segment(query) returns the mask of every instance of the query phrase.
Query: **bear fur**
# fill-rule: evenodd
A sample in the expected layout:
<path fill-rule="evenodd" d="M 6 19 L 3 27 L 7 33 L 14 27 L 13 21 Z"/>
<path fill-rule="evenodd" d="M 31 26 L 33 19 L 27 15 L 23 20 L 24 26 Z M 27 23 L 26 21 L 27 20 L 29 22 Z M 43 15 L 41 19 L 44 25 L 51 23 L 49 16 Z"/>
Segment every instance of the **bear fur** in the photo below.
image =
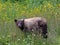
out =
<path fill-rule="evenodd" d="M 30 32 L 34 31 L 40 33 L 41 32 L 43 37 L 46 38 L 47 38 L 47 22 L 45 18 L 39 17 L 34 17 L 32 18 L 22 19 L 18 20 L 16 19 L 14 20 L 18 28 L 19 27 L 22 31 L 26 32 Z"/>

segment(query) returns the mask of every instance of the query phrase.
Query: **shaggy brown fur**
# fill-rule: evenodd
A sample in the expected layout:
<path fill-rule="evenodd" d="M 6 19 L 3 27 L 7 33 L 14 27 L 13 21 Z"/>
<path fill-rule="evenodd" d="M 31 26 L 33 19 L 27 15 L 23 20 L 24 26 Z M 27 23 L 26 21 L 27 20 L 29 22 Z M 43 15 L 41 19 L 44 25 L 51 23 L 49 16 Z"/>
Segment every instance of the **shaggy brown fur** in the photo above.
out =
<path fill-rule="evenodd" d="M 34 18 L 22 19 L 18 20 L 16 19 L 14 20 L 18 28 L 19 27 L 22 31 L 27 32 L 29 32 L 33 30 L 33 31 L 38 32 L 36 31 L 40 32 L 41 30 L 39 29 L 42 29 L 42 36 L 45 38 L 47 38 L 47 22 L 45 18 L 39 17 L 32 17 Z"/>

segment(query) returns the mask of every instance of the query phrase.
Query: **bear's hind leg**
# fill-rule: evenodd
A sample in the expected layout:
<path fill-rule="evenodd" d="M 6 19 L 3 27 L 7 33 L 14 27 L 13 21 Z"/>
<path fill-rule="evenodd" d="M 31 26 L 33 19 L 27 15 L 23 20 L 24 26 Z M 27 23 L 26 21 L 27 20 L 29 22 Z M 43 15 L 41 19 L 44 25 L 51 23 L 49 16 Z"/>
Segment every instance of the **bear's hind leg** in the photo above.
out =
<path fill-rule="evenodd" d="M 42 26 L 42 34 L 43 38 L 47 38 L 47 24 L 46 24 Z"/>

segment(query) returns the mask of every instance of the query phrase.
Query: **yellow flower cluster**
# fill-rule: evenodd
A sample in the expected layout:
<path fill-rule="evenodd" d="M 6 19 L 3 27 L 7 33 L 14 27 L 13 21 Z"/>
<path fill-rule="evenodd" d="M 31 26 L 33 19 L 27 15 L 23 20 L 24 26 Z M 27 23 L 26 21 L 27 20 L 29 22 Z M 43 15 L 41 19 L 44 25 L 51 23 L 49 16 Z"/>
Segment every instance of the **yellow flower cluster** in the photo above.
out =
<path fill-rule="evenodd" d="M 47 4 L 48 8 L 52 8 L 52 5 L 49 3 Z"/>
<path fill-rule="evenodd" d="M 3 6 L 0 2 L 0 13 L 1 11 L 1 10 Z"/>
<path fill-rule="evenodd" d="M 40 12 L 39 8 L 35 7 L 33 11 L 34 13 L 38 14 Z"/>
<path fill-rule="evenodd" d="M 60 8 L 60 4 L 58 4 L 59 9 Z"/>
<path fill-rule="evenodd" d="M 45 5 L 44 4 L 43 10 L 46 11 L 47 6 Z"/>

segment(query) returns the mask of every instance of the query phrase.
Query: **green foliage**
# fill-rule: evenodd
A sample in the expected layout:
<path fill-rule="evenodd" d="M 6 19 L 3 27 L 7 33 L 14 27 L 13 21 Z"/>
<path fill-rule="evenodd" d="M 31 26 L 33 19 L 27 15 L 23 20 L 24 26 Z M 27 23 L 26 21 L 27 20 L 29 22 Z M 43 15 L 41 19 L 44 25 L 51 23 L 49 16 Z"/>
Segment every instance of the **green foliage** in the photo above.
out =
<path fill-rule="evenodd" d="M 0 0 L 0 45 L 60 45 L 60 35 L 59 37 L 60 33 L 60 0 Z M 26 38 L 24 33 L 19 29 L 17 28 L 15 24 L 14 19 L 19 19 L 24 18 L 37 17 L 35 16 L 41 17 L 45 17 L 47 19 L 48 29 L 48 35 L 49 35 L 47 40 L 44 39 L 39 35 L 36 36 L 35 34 L 30 34 L 26 37 L 28 38 Z"/>

